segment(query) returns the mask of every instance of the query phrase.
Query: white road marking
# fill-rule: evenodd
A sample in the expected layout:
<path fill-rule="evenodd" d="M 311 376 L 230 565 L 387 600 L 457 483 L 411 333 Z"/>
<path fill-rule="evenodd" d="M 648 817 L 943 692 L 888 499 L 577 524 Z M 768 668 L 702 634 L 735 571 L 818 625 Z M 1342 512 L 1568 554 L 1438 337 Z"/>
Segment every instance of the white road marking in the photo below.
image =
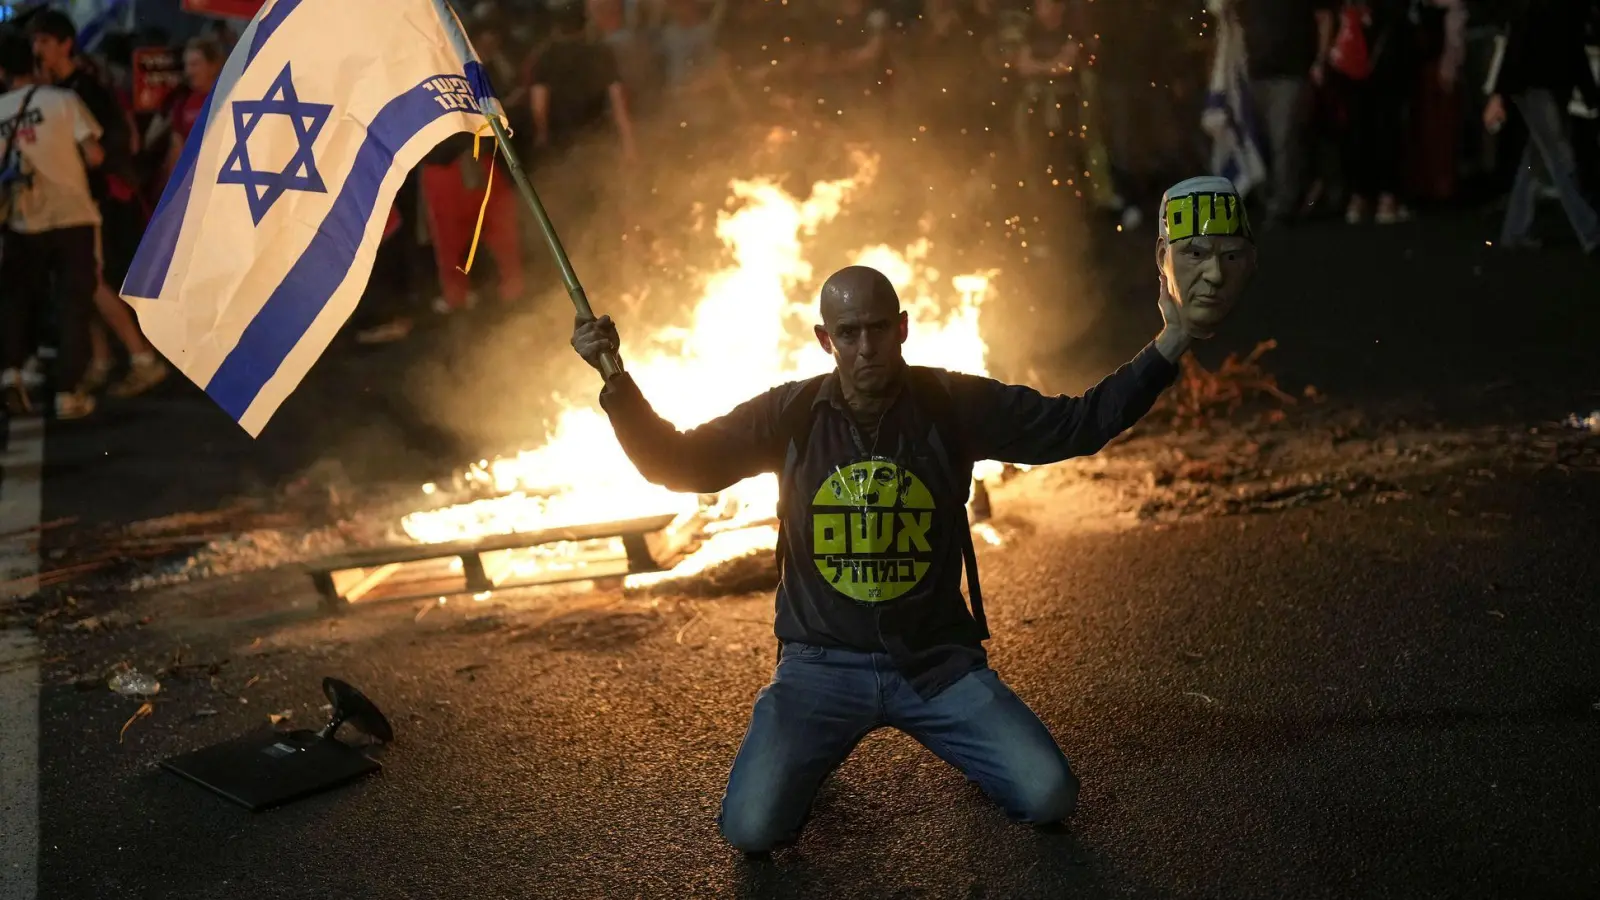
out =
<path fill-rule="evenodd" d="M 0 897 L 17 900 L 36 900 L 38 875 L 39 649 L 35 636 L 28 629 L 0 629 Z M 0 533 L 17 535 L 0 541 L 0 580 L 10 582 L 23 579 L 0 596 L 0 606 L 14 597 L 24 597 L 36 591 L 40 561 L 34 545 L 40 535 L 28 530 L 40 525 L 43 474 L 44 424 L 40 419 L 12 420 L 6 452 L 0 454 Z"/>

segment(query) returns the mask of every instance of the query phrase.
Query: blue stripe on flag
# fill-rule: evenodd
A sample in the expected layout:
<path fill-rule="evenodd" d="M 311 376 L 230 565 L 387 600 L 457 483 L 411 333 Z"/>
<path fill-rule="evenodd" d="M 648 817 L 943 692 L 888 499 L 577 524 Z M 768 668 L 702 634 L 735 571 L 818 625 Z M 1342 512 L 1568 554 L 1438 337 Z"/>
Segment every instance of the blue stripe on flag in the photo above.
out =
<path fill-rule="evenodd" d="M 443 115 L 453 112 L 436 101 L 437 92 L 428 88 L 431 78 L 388 102 L 375 116 L 340 191 L 306 249 L 256 315 L 206 386 L 207 394 L 237 421 L 244 415 L 268 380 L 273 376 L 348 275 L 373 214 L 380 186 L 394 164 L 394 155 L 420 131 Z M 457 78 L 461 76 L 440 75 L 435 78 Z"/>
<path fill-rule="evenodd" d="M 215 91 L 208 96 L 147 226 L 123 284 L 122 293 L 135 297 L 156 298 L 161 295 L 186 218 L 194 181 L 194 165 L 215 105 Z M 247 56 L 246 67 L 287 17 L 303 0 L 279 0 L 257 25 Z"/>
<path fill-rule="evenodd" d="M 271 36 L 300 4 L 303 0 L 278 0 L 260 21 L 257 27 L 246 58 L 246 67 L 250 64 Z"/>
<path fill-rule="evenodd" d="M 155 298 L 161 294 L 186 216 L 193 185 L 195 163 L 214 104 L 214 93 L 209 95 L 189 136 L 142 238 L 123 284 L 123 293 L 136 297 Z"/>
<path fill-rule="evenodd" d="M 474 97 L 480 104 L 487 99 L 498 99 L 493 88 L 487 72 L 483 65 L 475 60 L 470 60 L 465 63 L 464 74 L 472 88 Z"/>

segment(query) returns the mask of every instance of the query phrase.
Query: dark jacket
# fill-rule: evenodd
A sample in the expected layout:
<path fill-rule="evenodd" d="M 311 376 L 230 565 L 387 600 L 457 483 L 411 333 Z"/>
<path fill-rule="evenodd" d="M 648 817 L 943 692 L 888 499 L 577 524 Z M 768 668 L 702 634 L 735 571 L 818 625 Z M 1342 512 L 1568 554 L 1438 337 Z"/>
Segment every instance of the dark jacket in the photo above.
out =
<path fill-rule="evenodd" d="M 1252 79 L 1286 78 L 1307 79 L 1318 52 L 1318 27 L 1317 16 L 1319 12 L 1337 13 L 1341 0 L 1241 0 L 1236 10 L 1245 36 L 1249 74 Z"/>
<path fill-rule="evenodd" d="M 1538 89 L 1550 90 L 1563 108 L 1576 88 L 1591 106 L 1600 106 L 1600 92 L 1595 83 L 1585 50 L 1585 32 L 1589 19 L 1593 16 L 1596 0 L 1521 0 L 1510 19 L 1505 54 L 1493 92 L 1511 96 Z"/>
<path fill-rule="evenodd" d="M 80 60 L 72 75 L 57 85 L 75 92 L 103 130 L 99 142 L 105 155 L 102 165 L 88 169 L 87 176 L 92 196 L 100 203 L 110 194 L 109 177 L 117 177 L 130 186 L 139 183 L 132 148 L 132 139 L 122 107 L 115 94 L 100 72 L 86 60 Z"/>
<path fill-rule="evenodd" d="M 719 418 L 683 433 L 655 414 L 635 383 L 625 374 L 608 382 L 600 397 L 623 449 L 648 481 L 682 492 L 715 493 L 757 474 L 779 473 L 787 545 L 777 598 L 776 636 L 781 640 L 887 654 L 923 697 L 930 697 L 986 661 L 981 634 L 961 594 L 962 558 L 957 529 L 967 528 L 965 505 L 974 460 L 1040 465 L 1094 453 L 1142 417 L 1178 372 L 1152 345 L 1080 397 L 1047 397 L 1028 387 L 951 373 L 948 382 L 954 423 L 963 459 L 942 467 L 928 437 L 933 425 L 927 408 L 904 390 L 885 415 L 875 441 L 866 441 L 844 405 L 836 375 L 827 377 L 813 402 L 817 412 L 806 446 L 789 472 L 783 472 L 787 447 L 779 426 L 781 414 L 803 385 L 798 381 L 769 390 Z"/>

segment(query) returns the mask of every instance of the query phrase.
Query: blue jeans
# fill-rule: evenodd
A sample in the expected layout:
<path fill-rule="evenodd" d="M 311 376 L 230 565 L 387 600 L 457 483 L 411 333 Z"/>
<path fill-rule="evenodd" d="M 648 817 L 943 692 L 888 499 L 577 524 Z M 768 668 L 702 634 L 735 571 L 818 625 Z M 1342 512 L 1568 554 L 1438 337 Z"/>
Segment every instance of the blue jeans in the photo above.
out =
<path fill-rule="evenodd" d="M 1567 113 L 1549 90 L 1534 89 L 1513 98 L 1528 128 L 1528 139 L 1509 199 L 1500 242 L 1509 247 L 1527 239 L 1534 223 L 1541 169 L 1556 190 L 1561 204 L 1584 250 L 1588 252 L 1600 245 L 1600 217 L 1585 199 L 1579 181 L 1577 160 L 1566 130 Z"/>
<path fill-rule="evenodd" d="M 1061 750 L 1039 718 L 987 667 L 971 672 L 932 699 L 924 701 L 883 655 L 788 643 L 771 682 L 757 696 L 749 727 L 733 765 L 718 821 L 724 838 L 737 849 L 755 854 L 794 841 L 804 824 L 820 785 L 868 733 L 885 725 L 905 732 L 966 775 L 1015 820 L 1041 825 L 1069 818 L 1075 808 L 1080 785 Z"/>

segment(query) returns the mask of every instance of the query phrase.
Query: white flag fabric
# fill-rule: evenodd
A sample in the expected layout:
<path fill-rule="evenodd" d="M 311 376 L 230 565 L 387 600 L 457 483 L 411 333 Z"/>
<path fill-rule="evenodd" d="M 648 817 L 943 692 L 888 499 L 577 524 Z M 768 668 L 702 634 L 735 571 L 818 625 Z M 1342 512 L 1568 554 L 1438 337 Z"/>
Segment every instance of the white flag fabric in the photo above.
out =
<path fill-rule="evenodd" d="M 478 130 L 502 112 L 475 51 L 446 0 L 268 0 L 245 32 L 227 61 L 183 150 L 121 289 L 151 342 L 254 437 L 314 364 L 353 311 L 368 282 L 390 208 L 407 173 L 439 142 L 455 133 Z"/>

